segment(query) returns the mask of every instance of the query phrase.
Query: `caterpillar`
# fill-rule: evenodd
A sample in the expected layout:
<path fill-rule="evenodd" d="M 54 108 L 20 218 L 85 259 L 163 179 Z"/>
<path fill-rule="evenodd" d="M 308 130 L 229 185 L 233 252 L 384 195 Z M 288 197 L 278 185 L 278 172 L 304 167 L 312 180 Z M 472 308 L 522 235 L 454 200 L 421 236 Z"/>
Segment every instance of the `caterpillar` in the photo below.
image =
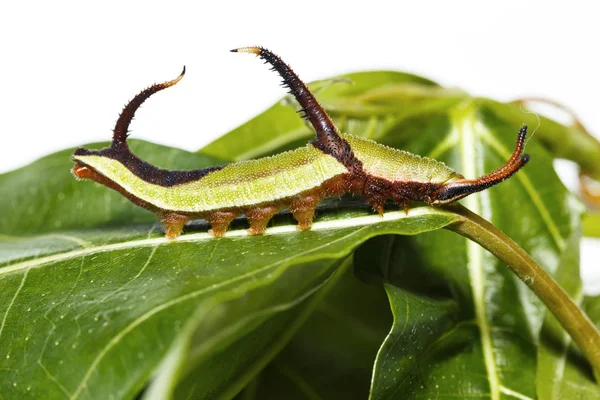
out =
<path fill-rule="evenodd" d="M 302 117 L 309 121 L 317 135 L 304 147 L 269 157 L 195 170 L 165 170 L 145 162 L 132 153 L 127 144 L 128 128 L 137 109 L 153 94 L 178 83 L 185 75 L 185 67 L 176 79 L 148 87 L 133 98 L 123 109 L 114 127 L 111 146 L 100 150 L 76 149 L 71 157 L 75 164 L 72 171 L 77 179 L 90 179 L 117 191 L 134 203 L 155 213 L 161 221 L 168 238 L 177 238 L 182 232 L 185 224 L 192 219 L 206 219 L 211 225 L 211 233 L 217 237 L 223 236 L 234 218 L 244 213 L 249 222 L 251 235 L 263 235 L 270 219 L 282 209 L 288 209 L 297 221 L 299 230 L 310 230 L 317 205 L 326 197 L 337 197 L 347 193 L 361 195 L 379 214 L 383 214 L 384 203 L 389 199 L 408 212 L 409 201 L 417 201 L 436 206 L 448 204 L 502 182 L 528 163 L 529 156 L 523 152 L 528 126 L 520 128 L 513 154 L 504 165 L 490 173 L 475 179 L 468 179 L 439 161 L 391 148 L 363 138 L 341 133 L 307 87 L 287 64 L 279 57 L 264 47 L 244 47 L 230 51 L 255 54 L 270 65 L 283 79 L 283 83 L 301 106 Z"/>

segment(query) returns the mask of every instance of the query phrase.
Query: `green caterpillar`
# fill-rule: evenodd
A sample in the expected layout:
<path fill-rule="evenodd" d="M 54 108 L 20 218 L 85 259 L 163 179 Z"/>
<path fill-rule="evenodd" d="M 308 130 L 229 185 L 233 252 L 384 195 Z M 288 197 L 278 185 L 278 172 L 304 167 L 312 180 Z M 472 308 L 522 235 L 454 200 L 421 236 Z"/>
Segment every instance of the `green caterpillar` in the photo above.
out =
<path fill-rule="evenodd" d="M 269 220 L 282 209 L 289 209 L 298 223 L 298 229 L 307 231 L 311 227 L 316 206 L 325 198 L 350 193 L 362 195 L 366 202 L 382 214 L 384 202 L 389 199 L 407 211 L 409 201 L 421 201 L 431 205 L 447 204 L 497 184 L 511 176 L 529 161 L 529 156 L 523 153 L 527 127 L 523 126 L 519 132 L 516 147 L 510 159 L 495 171 L 476 179 L 467 179 L 441 162 L 387 147 L 369 140 L 341 133 L 302 81 L 277 55 L 261 47 L 249 47 L 231 50 L 255 54 L 272 66 L 301 106 L 304 116 L 314 127 L 317 136 L 306 147 L 269 157 L 198 170 L 182 171 L 163 170 L 141 160 L 130 151 L 126 141 L 129 124 L 140 105 L 154 93 L 174 85 L 182 79 L 186 69 L 174 80 L 152 86 L 142 91 L 125 106 L 114 128 L 112 146 L 99 150 L 78 149 L 71 155 L 75 164 L 72 171 L 77 178 L 91 179 L 117 191 L 137 205 L 153 211 L 162 221 L 167 237 L 174 238 L 180 235 L 185 224 L 192 219 L 203 218 L 210 222 L 213 235 L 223 236 L 232 220 L 240 214 L 245 214 L 250 224 L 250 234 L 257 235 L 264 233 Z"/>

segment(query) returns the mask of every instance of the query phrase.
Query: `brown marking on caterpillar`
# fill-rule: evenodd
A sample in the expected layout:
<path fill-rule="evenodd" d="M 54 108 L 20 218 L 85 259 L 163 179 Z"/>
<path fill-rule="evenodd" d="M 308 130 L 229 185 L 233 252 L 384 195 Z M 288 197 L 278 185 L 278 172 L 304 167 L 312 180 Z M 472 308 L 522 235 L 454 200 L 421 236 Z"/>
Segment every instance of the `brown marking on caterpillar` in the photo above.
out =
<path fill-rule="evenodd" d="M 223 169 L 226 166 L 220 166 L 191 170 L 168 170 L 159 168 L 142 160 L 130 151 L 128 144 L 113 142 L 110 147 L 99 150 L 90 150 L 83 148 L 77 148 L 73 154 L 75 156 L 98 156 L 110 158 L 118 161 L 136 176 L 148 183 L 168 187 L 195 181 L 200 179 L 212 172 Z"/>
<path fill-rule="evenodd" d="M 416 182 L 391 181 L 371 175 L 366 175 L 365 183 L 361 194 L 365 200 L 367 204 L 371 205 L 381 216 L 383 213 L 383 207 L 386 201 L 390 199 L 398 206 L 403 208 L 407 213 L 408 209 L 408 205 L 410 201 L 425 201 L 426 198 L 440 188 L 441 184 L 426 182 Z"/>

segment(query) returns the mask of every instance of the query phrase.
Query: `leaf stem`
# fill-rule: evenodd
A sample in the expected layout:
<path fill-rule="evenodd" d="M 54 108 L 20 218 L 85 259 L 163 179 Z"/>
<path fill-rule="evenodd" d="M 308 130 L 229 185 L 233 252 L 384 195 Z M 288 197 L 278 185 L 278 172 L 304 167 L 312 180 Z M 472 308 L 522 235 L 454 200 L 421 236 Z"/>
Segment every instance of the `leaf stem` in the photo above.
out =
<path fill-rule="evenodd" d="M 461 216 L 460 220 L 447 226 L 446 229 L 452 230 L 472 240 L 492 253 L 500 260 L 528 286 L 548 308 L 568 333 L 588 360 L 595 371 L 600 371 L 600 332 L 587 316 L 551 276 L 526 253 L 523 249 L 504 233 L 489 222 L 461 205 L 455 205 L 450 207 L 454 212 Z"/>

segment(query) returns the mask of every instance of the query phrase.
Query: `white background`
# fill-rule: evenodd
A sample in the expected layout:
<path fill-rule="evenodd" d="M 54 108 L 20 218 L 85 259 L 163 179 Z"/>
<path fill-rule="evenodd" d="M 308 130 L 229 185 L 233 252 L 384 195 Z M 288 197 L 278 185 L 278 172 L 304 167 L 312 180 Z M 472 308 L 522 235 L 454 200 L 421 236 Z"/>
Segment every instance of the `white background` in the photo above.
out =
<path fill-rule="evenodd" d="M 153 98 L 139 111 L 132 127 L 134 137 L 194 151 L 265 109 L 283 94 L 278 78 L 253 57 L 228 53 L 230 48 L 257 44 L 273 49 L 307 81 L 362 69 L 396 69 L 420 74 L 448 86 L 456 86 L 473 94 L 504 100 L 533 95 L 555 99 L 575 110 L 590 132 L 600 134 L 599 13 L 592 1 L 512 1 L 494 2 L 465 1 L 377 2 L 332 2 L 303 0 L 291 2 L 188 2 L 95 2 L 1 2 L 0 16 L 0 172 L 19 167 L 53 151 L 94 141 L 107 140 L 122 105 L 144 86 L 176 77 L 184 63 L 189 71 L 181 84 Z M 587 240 L 584 246 L 584 283 L 588 292 L 600 292 L 600 242 Z M 572 187 L 575 172 L 562 165 L 561 174 Z"/>

